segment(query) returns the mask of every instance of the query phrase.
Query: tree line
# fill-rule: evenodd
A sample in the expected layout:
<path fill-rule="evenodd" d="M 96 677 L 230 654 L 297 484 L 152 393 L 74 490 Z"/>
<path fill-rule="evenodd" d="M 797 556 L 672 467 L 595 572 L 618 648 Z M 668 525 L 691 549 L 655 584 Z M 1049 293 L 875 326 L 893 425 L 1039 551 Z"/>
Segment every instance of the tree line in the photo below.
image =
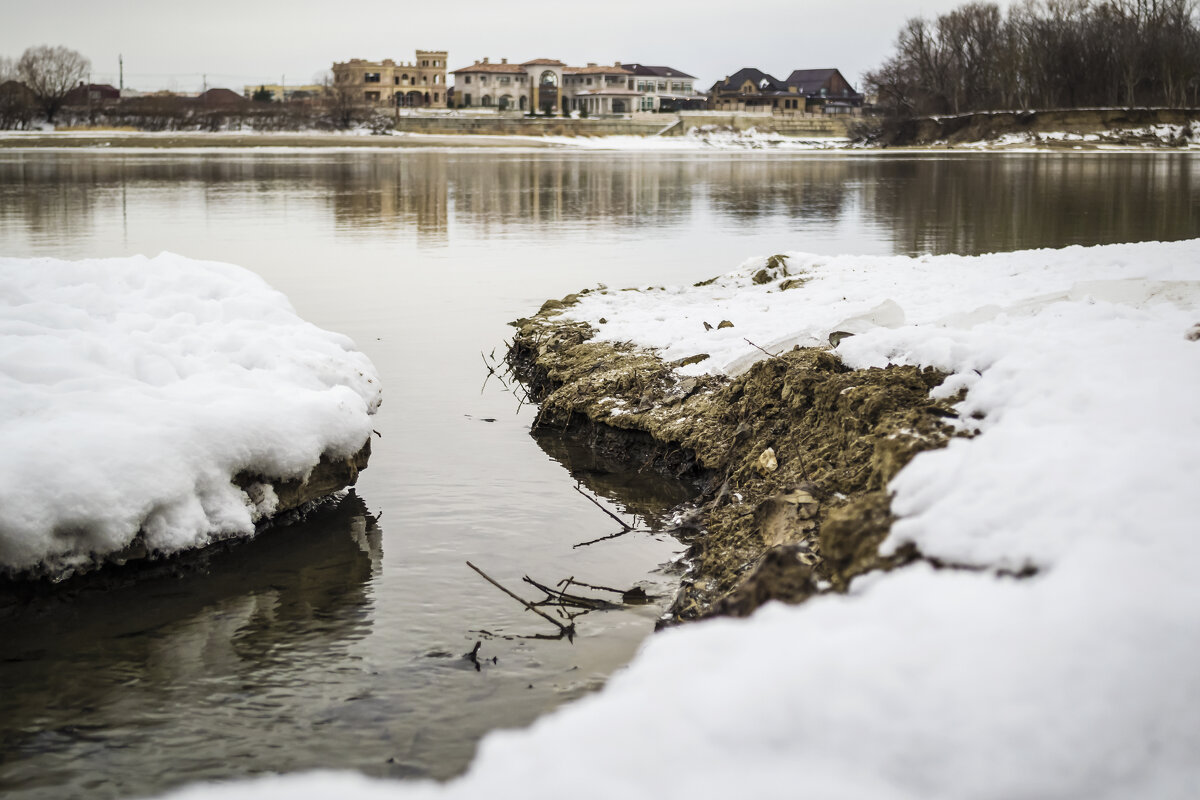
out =
<path fill-rule="evenodd" d="M 1126 106 L 1196 107 L 1200 88 L 1200 27 L 1195 0 L 1022 0 L 1003 13 L 996 2 L 970 2 L 931 21 L 921 17 L 909 19 L 900 32 L 892 55 L 863 79 L 868 91 L 877 94 L 881 106 L 902 116 L 967 113 L 972 111 Z"/>

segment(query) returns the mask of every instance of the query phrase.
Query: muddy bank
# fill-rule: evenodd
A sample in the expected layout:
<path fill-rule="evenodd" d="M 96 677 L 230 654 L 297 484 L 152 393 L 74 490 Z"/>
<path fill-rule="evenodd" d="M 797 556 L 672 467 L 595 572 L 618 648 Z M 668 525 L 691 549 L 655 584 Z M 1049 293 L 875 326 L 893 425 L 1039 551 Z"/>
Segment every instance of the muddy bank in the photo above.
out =
<path fill-rule="evenodd" d="M 971 143 L 992 141 L 1014 136 L 1025 137 L 1038 145 L 1074 147 L 1101 144 L 1124 146 L 1186 147 L 1193 143 L 1189 125 L 1200 118 L 1200 109 L 1113 108 L 1109 109 L 1073 109 L 1030 111 L 981 112 L 956 115 L 901 119 L 865 120 L 858 133 L 871 144 L 886 147 L 925 146 L 939 144 L 951 146 Z M 1044 134 L 1066 134 L 1072 137 L 1089 137 L 1089 141 L 1080 141 L 1076 138 L 1039 140 Z M 1149 130 L 1155 126 L 1178 126 L 1180 130 L 1164 137 L 1164 131 Z"/>
<path fill-rule="evenodd" d="M 219 549 L 234 545 L 244 537 L 214 535 L 212 544 L 197 551 L 184 551 L 165 555 L 154 551 L 146 545 L 142 531 L 122 550 L 102 557 L 92 556 L 90 562 L 75 565 L 66 570 L 40 569 L 13 571 L 0 566 L 0 614 L 17 599 L 36 595 L 48 587 L 65 592 L 71 581 L 84 582 L 95 580 L 92 576 L 98 573 L 100 582 L 115 580 L 123 582 L 178 569 L 187 570 L 186 562 L 196 554 L 215 547 Z M 275 500 L 275 511 L 256 525 L 258 531 L 278 525 L 295 522 L 342 490 L 355 485 L 360 472 L 367 467 L 371 452 L 371 443 L 369 438 L 356 453 L 346 457 L 323 456 L 304 478 L 285 479 L 243 472 L 234 476 L 232 482 L 257 504 L 273 493 Z"/>
<path fill-rule="evenodd" d="M 843 365 L 833 348 L 800 348 L 762 359 L 739 377 L 680 377 L 675 369 L 706 357 L 703 353 L 672 363 L 630 345 L 592 341 L 595 331 L 586 324 L 561 320 L 562 310 L 578 301 L 578 294 L 548 303 L 532 318 L 519 320 L 507 361 L 540 406 L 533 430 L 570 429 L 585 433 L 600 452 L 621 457 L 628 469 L 644 473 L 659 472 L 699 481 L 699 495 L 681 509 L 676 534 L 688 544 L 689 573 L 668 615 L 671 622 L 723 614 L 744 616 L 771 599 L 797 603 L 818 592 L 843 590 L 851 577 L 873 569 L 887 569 L 920 556 L 910 548 L 886 559 L 877 552 L 893 521 L 886 483 L 919 452 L 945 445 L 956 432 L 945 420 L 955 416 L 951 400 L 931 400 L 928 393 L 946 377 L 935 370 L 903 366 L 854 370 Z"/>

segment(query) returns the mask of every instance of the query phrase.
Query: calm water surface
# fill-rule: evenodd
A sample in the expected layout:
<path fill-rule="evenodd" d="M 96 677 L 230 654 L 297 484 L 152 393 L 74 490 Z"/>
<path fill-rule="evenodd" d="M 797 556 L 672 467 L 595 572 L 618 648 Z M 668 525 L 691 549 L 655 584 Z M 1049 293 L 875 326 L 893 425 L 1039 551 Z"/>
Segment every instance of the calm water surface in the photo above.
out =
<path fill-rule="evenodd" d="M 481 735 L 498 727 L 523 726 L 558 704 L 592 690 L 628 659 L 653 626 L 659 607 L 586 616 L 574 643 L 524 637 L 553 631 L 469 572 L 467 558 L 515 589 L 525 573 L 547 583 L 571 576 L 594 583 L 669 593 L 675 579 L 667 565 L 681 547 L 665 534 L 634 534 L 582 549 L 571 545 L 614 532 L 616 526 L 573 488 L 580 480 L 616 511 L 656 526 L 659 514 L 687 496 L 687 487 L 612 471 L 561 440 L 530 438 L 531 412 L 486 374 L 480 353 L 501 355 L 508 321 L 536 310 L 542 301 L 602 282 L 610 286 L 690 283 L 730 270 L 748 257 L 795 249 L 826 253 L 964 253 L 1199 236 L 1200 160 L 1181 154 L 849 156 L 430 151 L 175 154 L 171 153 L 0 152 L 0 255 L 75 258 L 172 252 L 244 265 L 287 294 L 304 318 L 352 336 L 383 374 L 385 392 L 371 464 L 354 494 L 337 509 L 192 564 L 184 571 L 51 602 L 0 618 L 0 793 L 12 798 L 137 797 L 190 781 L 323 767 L 359 770 L 373 775 L 449 777 L 464 770 Z M 497 662 L 477 671 L 460 657 L 476 643 Z"/>

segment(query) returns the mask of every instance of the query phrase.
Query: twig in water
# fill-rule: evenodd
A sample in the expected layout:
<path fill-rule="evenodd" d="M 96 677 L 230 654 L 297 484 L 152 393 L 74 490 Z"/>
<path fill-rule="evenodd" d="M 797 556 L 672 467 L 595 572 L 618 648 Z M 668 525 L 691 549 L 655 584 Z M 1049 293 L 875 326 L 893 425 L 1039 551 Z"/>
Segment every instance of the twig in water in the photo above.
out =
<path fill-rule="evenodd" d="M 500 584 L 467 560 L 466 565 L 494 586 L 517 601 L 528 610 L 532 611 L 553 624 L 571 641 L 574 633 L 574 625 L 565 626 L 547 614 L 538 609 L 533 605 Z"/>
<path fill-rule="evenodd" d="M 579 543 L 572 546 L 572 549 L 592 545 L 604 541 L 620 537 L 635 531 L 632 527 L 627 529 L 595 539 Z"/>
<path fill-rule="evenodd" d="M 630 526 L 615 514 L 606 508 L 598 501 L 579 488 L 578 484 L 573 488 L 578 492 L 599 508 L 611 518 L 623 527 L 623 533 L 627 533 L 634 530 L 633 526 Z"/>
<path fill-rule="evenodd" d="M 772 358 L 778 358 L 781 356 L 778 354 L 773 354 L 766 350 L 760 346 L 754 343 L 747 338 L 743 338 L 747 343 L 759 350 L 768 356 Z"/>
<path fill-rule="evenodd" d="M 568 605 L 589 610 L 606 610 L 620 607 L 603 599 L 585 597 L 571 594 L 548 587 L 533 580 L 529 576 L 525 576 L 523 580 L 546 594 L 549 599 L 554 601 L 561 605 Z"/>

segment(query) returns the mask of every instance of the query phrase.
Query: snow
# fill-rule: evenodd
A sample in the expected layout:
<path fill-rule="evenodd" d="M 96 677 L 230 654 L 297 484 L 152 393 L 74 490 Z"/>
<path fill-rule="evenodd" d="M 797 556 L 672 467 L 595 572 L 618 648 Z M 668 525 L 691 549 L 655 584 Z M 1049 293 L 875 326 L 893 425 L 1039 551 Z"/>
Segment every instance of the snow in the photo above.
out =
<path fill-rule="evenodd" d="M 196 261 L 165 253 L 156 257 L 77 261 L 0 258 L 0 567 L 61 573 L 128 546 L 140 529 L 150 550 L 166 553 L 206 544 L 216 538 L 253 534 L 255 522 L 276 510 L 273 491 L 261 485 L 252 498 L 230 482 L 239 471 L 283 479 L 306 476 L 324 453 L 345 457 L 358 451 L 370 435 L 368 416 L 380 403 L 379 381 L 369 360 L 345 337 L 301 321 L 284 296 L 249 271 L 232 265 Z"/>
<path fill-rule="evenodd" d="M 968 390 L 958 409 L 975 435 L 918 456 L 891 483 L 898 520 L 885 547 L 914 541 L 924 554 L 957 567 L 938 570 L 924 564 L 858 578 L 847 595 L 824 595 L 799 606 L 768 605 L 747 620 L 713 620 L 658 633 L 604 690 L 540 720 L 528 730 L 496 732 L 486 737 L 468 774 L 446 785 L 385 783 L 350 775 L 301 775 L 180 791 L 173 798 L 354 797 L 584 797 L 1059 798 L 1196 797 L 1200 785 L 1200 588 L 1195 493 L 1200 483 L 1200 246 L 1200 240 L 956 257 L 788 256 L 787 271 L 805 284 L 781 291 L 782 270 L 752 282 L 768 260 L 757 258 L 704 287 L 589 293 L 568 314 L 594 323 L 603 338 L 659 348 L 667 360 L 706 351 L 713 356 L 690 369 L 733 372 L 762 355 L 745 338 L 769 349 L 820 342 L 843 323 L 857 330 L 837 347 L 850 366 L 931 365 L 951 373 L 944 394 Z M 733 329 L 706 331 L 701 323 L 733 320 Z M 1009 573 L 1028 565 L 1037 573 L 1019 580 Z"/>

